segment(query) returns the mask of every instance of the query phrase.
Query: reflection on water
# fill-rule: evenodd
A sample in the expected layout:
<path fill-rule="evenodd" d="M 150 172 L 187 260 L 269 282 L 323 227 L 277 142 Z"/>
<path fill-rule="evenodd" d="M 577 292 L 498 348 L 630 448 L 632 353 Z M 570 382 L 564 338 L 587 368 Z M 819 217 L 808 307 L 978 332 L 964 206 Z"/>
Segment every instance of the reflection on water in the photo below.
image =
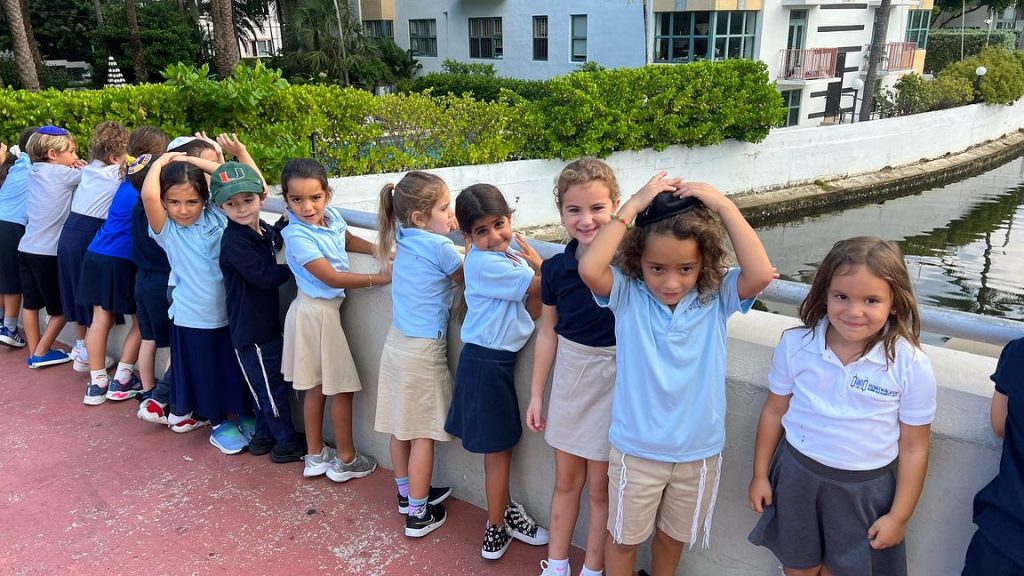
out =
<path fill-rule="evenodd" d="M 975 177 L 908 196 L 759 228 L 758 232 L 772 260 L 783 278 L 810 283 L 818 264 L 836 240 L 859 235 L 872 235 L 899 242 L 907 256 L 908 265 L 919 301 L 926 304 L 1024 321 L 1024 161 L 1022 157 Z"/>

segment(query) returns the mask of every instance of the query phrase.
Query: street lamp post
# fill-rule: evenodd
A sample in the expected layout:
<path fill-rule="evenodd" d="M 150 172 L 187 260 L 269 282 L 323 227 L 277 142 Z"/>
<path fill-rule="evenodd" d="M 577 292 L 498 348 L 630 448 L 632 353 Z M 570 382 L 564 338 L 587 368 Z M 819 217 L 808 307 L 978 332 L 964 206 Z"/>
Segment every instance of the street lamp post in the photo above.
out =
<path fill-rule="evenodd" d="M 983 66 L 978 66 L 976 69 L 976 76 L 975 95 L 974 104 L 982 101 L 981 97 L 980 86 L 982 79 L 987 73 L 987 69 Z"/>
<path fill-rule="evenodd" d="M 854 94 L 854 99 L 852 119 L 852 123 L 856 123 L 857 113 L 857 104 L 860 91 L 864 88 L 864 84 L 863 80 L 859 78 L 855 78 L 851 84 L 855 91 Z"/>

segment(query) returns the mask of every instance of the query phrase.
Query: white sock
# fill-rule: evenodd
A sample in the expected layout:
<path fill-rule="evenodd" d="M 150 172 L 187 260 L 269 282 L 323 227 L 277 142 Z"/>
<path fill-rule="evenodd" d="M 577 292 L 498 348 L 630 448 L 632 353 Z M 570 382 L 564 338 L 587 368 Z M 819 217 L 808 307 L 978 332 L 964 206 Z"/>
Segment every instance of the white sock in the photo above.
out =
<path fill-rule="evenodd" d="M 123 384 L 129 383 L 133 374 L 134 366 L 135 365 L 122 362 L 118 362 L 117 368 L 114 377 L 114 379 Z"/>
<path fill-rule="evenodd" d="M 105 388 L 109 385 L 109 377 L 106 370 L 90 370 L 92 384 Z"/>
<path fill-rule="evenodd" d="M 602 576 L 604 571 L 595 571 L 590 569 L 585 565 L 584 565 L 580 574 L 580 576 Z"/>
<path fill-rule="evenodd" d="M 569 567 L 569 559 L 556 560 L 549 557 L 547 561 L 548 565 L 548 570 L 552 573 L 558 576 L 570 576 Z"/>

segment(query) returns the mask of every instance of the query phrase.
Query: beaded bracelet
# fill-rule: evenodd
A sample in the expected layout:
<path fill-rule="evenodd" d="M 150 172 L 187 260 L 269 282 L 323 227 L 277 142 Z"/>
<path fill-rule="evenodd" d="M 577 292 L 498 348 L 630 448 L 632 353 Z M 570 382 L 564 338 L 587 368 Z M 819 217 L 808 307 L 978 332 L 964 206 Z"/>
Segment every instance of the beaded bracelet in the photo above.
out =
<path fill-rule="evenodd" d="M 627 222 L 627 221 L 617 214 L 613 214 L 611 218 L 616 221 L 620 222 L 624 225 L 625 225 L 627 230 L 629 230 L 633 228 L 633 224 Z"/>

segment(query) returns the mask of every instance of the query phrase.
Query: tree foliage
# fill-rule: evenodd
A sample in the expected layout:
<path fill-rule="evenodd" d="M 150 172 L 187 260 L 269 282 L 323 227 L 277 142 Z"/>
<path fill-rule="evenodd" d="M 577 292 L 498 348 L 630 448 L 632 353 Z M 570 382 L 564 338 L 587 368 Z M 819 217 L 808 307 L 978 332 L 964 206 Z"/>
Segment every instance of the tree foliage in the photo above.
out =
<path fill-rule="evenodd" d="M 174 0 L 148 0 L 144 2 L 137 2 L 137 12 L 146 70 L 151 80 L 158 79 L 162 70 L 175 63 L 183 62 L 190 65 L 196 62 L 199 56 L 200 40 L 199 31 L 188 16 L 180 11 Z M 132 69 L 127 20 L 123 4 L 108 4 L 104 10 L 104 24 L 95 31 L 94 38 L 95 51 L 92 58 L 94 83 L 101 87 L 107 78 L 107 57 L 112 55 L 129 83 L 138 81 Z"/>
<path fill-rule="evenodd" d="M 924 70 L 933 74 L 937 74 L 951 64 L 960 60 L 961 54 L 961 38 L 963 42 L 963 53 L 965 57 L 976 55 L 988 46 L 1001 47 L 1010 50 L 1015 49 L 1016 37 L 1012 31 L 1004 30 L 994 30 L 990 33 L 986 30 L 965 30 L 962 36 L 960 30 L 940 30 L 930 32 L 929 35 Z"/>

